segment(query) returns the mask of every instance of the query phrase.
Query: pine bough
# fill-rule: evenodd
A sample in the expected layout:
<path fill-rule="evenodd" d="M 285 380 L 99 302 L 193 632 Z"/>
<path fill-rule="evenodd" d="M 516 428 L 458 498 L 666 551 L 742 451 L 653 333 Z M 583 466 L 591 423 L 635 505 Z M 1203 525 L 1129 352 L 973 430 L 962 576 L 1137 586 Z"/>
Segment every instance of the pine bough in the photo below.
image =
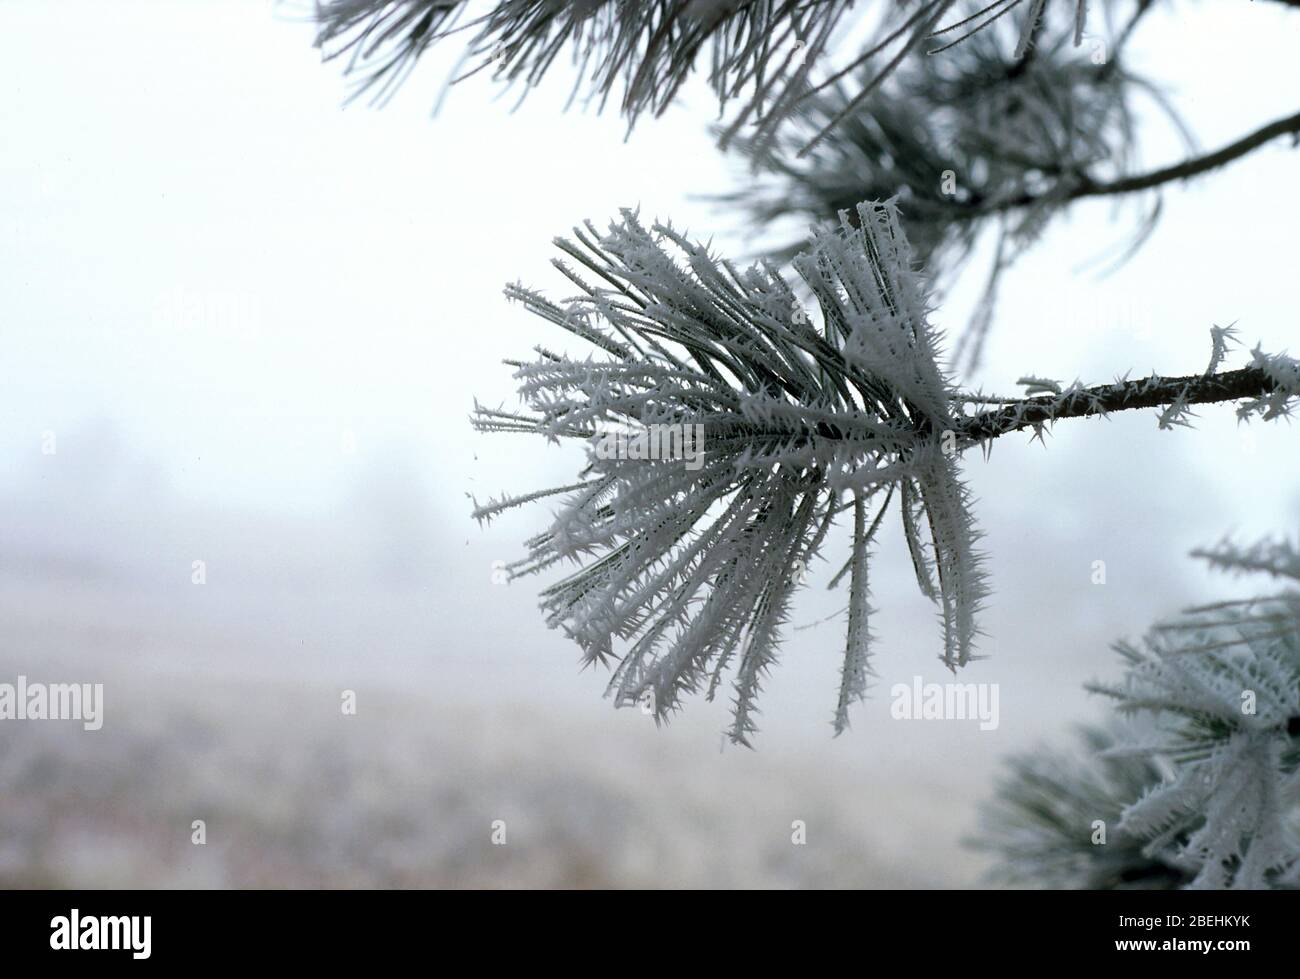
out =
<path fill-rule="evenodd" d="M 1091 759 L 1081 762 L 1061 754 L 1044 752 L 1015 758 L 994 802 L 985 810 L 985 834 L 976 844 L 999 855 L 998 877 L 1009 882 L 1064 887 L 1128 887 L 1259 888 L 1300 886 L 1300 587 L 1300 546 L 1284 540 L 1241 549 L 1228 543 L 1197 554 L 1222 570 L 1268 574 L 1291 582 L 1280 594 L 1195 608 L 1175 620 L 1156 626 L 1141 645 L 1117 644 L 1128 670 L 1121 684 L 1092 684 L 1090 689 L 1113 700 L 1119 713 L 1149 721 L 1148 733 L 1120 737 L 1095 729 L 1084 732 Z M 1097 820 L 1114 829 L 1103 843 L 1095 837 Z"/>
<path fill-rule="evenodd" d="M 818 232 L 791 265 L 816 305 L 811 317 L 778 269 L 766 262 L 742 271 L 662 223 L 646 228 L 630 210 L 602 236 L 590 223 L 555 243 L 565 257 L 553 263 L 580 292 L 563 305 L 516 284 L 505 294 L 595 349 L 582 360 L 536 346 L 536 360 L 512 363 L 526 412 L 476 406 L 473 422 L 480 431 L 524 432 L 587 443 L 588 463 L 574 484 L 475 505 L 480 522 L 534 499 L 562 497 L 551 526 L 527 542 L 528 555 L 507 568 L 515 577 L 591 560 L 541 593 L 547 624 L 564 630 L 581 648 L 584 662 L 613 665 L 609 691 L 617 706 L 649 701 L 658 720 L 679 709 L 687 694 L 718 695 L 730 670 L 734 743 L 751 744 L 761 684 L 777 661 L 793 598 L 838 516 L 852 520 L 852 545 L 831 585 L 847 578 L 848 620 L 833 724 L 837 735 L 847 727 L 849 707 L 867 692 L 872 637 L 869 565 L 875 533 L 895 497 L 919 589 L 937 605 L 943 663 L 956 670 L 975 655 L 978 613 L 988 592 L 970 494 L 960 478 L 959 455 L 1008 432 L 1126 408 L 1163 406 L 1162 425 L 1184 422 L 1192 404 L 1239 399 L 1241 417 L 1286 415 L 1300 396 L 1300 363 L 1257 351 L 1252 367 L 1215 374 L 1232 330 L 1216 328 L 1211 369 L 1201 376 L 1126 381 L 1090 388 L 1034 378 L 1024 380 L 1034 397 L 1001 399 L 958 390 L 940 366 L 943 340 L 927 319 L 933 303 L 891 200 L 842 213 L 839 227 Z M 660 426 L 703 426 L 704 461 L 610 457 L 594 448 L 611 429 L 650 433 Z"/>
<path fill-rule="evenodd" d="M 469 37 L 461 60 L 477 62 L 466 75 L 489 69 L 496 79 L 532 87 L 539 83 L 560 55 L 567 51 L 580 73 L 575 92 L 584 87 L 600 107 L 621 90 L 620 107 L 630 129 L 643 114 L 661 115 L 702 60 L 707 62 L 706 77 L 722 108 L 734 101 L 742 106 L 725 130 L 723 142 L 748 127 L 762 140 L 772 140 L 779 125 L 805 98 L 825 89 L 865 62 L 885 61 L 860 90 L 854 104 L 867 97 L 903 60 L 933 39 L 933 52 L 950 48 L 1020 7 L 1028 5 L 1016 57 L 1021 57 L 1030 44 L 1047 0 L 996 0 L 941 28 L 940 23 L 952 18 L 956 0 L 923 0 L 916 4 L 887 0 L 858 5 L 881 16 L 882 38 L 843 69 L 822 68 L 836 29 L 849 22 L 855 0 L 673 0 L 669 2 L 618 0 L 497 0 L 488 10 L 460 25 L 468 0 L 316 0 L 317 46 L 330 58 L 346 57 L 347 72 L 357 74 L 357 94 L 371 92 L 376 102 L 389 97 L 434 43 L 457 34 Z M 1087 0 L 1070 0 L 1075 9 L 1076 44 L 1081 41 Z M 813 81 L 814 67 L 823 78 Z"/>

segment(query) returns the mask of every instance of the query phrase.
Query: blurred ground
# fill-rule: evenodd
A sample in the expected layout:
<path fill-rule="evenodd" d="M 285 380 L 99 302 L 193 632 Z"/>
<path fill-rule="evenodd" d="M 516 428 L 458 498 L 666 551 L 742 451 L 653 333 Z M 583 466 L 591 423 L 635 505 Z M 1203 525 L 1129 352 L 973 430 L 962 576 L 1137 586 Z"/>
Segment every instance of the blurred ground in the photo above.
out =
<path fill-rule="evenodd" d="M 0 498 L 0 681 L 104 683 L 104 728 L 90 733 L 72 721 L 0 721 L 0 885 L 77 887 L 418 886 L 962 887 L 977 883 L 984 859 L 961 847 L 1004 757 L 1042 741 L 1065 742 L 1070 724 L 1098 714 L 1079 684 L 1115 672 L 1106 644 L 1191 601 L 1246 586 L 1196 575 L 1173 541 L 1210 539 L 1190 513 L 1207 495 L 1123 510 L 1167 469 L 1191 485 L 1180 443 L 1137 415 L 1062 434 L 1046 461 L 1040 447 L 1010 441 L 989 463 L 970 467 L 981 497 L 997 593 L 986 618 L 988 657 L 965 668 L 960 681 L 999 684 L 1000 727 L 981 732 L 975 721 L 902 722 L 890 718 L 889 687 L 918 675 L 941 683 L 933 607 L 917 595 L 897 529 L 883 526 L 875 582 L 878 684 L 841 739 L 829 732 L 843 623 L 791 631 L 763 701 L 757 751 L 720 747 L 727 706 L 691 700 L 684 715 L 660 730 L 636 709 L 615 711 L 601 697 L 605 674 L 579 671 L 573 646 L 543 626 L 535 607 L 536 582 L 494 585 L 492 567 L 546 516 L 536 512 L 480 531 L 447 499 L 454 482 L 432 494 L 414 459 L 439 472 L 436 449 L 369 457 L 336 507 L 323 512 L 196 505 L 172 492 L 157 468 L 103 425 L 67 432 L 56 455 L 19 459 Z M 796 625 L 833 614 L 843 599 L 821 589 L 831 572 L 818 565 L 800 599 Z M 1146 447 L 1122 472 L 1089 473 L 1108 445 Z M 1028 464 L 1041 467 L 1032 490 L 1016 484 Z M 1107 561 L 1108 584 L 1093 582 L 1095 555 Z M 192 821 L 206 822 L 207 843 L 191 844 Z M 342 691 L 356 692 L 357 715 L 342 713 Z M 505 821 L 506 845 L 491 845 L 494 821 Z M 795 820 L 806 826 L 806 845 L 790 842 Z M 194 584 L 193 561 L 204 561 L 204 584 Z"/>
<path fill-rule="evenodd" d="M 338 686 L 282 679 L 199 678 L 155 667 L 93 668 L 44 652 L 38 662 L 0 658 L 0 675 L 105 681 L 105 727 L 93 733 L 70 721 L 8 721 L 0 738 L 0 887 L 886 887 L 963 885 L 972 882 L 978 862 L 956 845 L 967 811 L 944 804 L 948 793 L 969 794 L 975 787 L 946 786 L 891 768 L 802 769 L 797 759 L 774 752 L 709 751 L 624 727 L 559 723 L 536 705 L 468 707 L 442 703 L 427 691 L 360 690 L 356 716 L 343 715 Z M 118 632 L 113 623 L 84 618 L 73 628 L 34 627 L 38 607 L 6 620 L 6 637 L 51 649 L 122 644 L 120 662 L 141 651 L 139 637 Z M 807 845 L 790 842 L 794 819 L 807 825 Z M 195 819 L 206 822 L 206 845 L 190 842 Z M 495 820 L 505 821 L 505 846 L 490 843 Z"/>

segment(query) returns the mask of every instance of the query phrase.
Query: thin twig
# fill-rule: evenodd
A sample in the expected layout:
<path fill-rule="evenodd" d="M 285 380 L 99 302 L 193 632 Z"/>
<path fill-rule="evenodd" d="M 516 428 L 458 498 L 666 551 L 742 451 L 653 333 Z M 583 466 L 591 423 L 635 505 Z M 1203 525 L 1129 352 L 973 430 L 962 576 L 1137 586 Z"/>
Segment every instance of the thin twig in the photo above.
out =
<path fill-rule="evenodd" d="M 1214 152 L 1146 173 L 1106 182 L 1095 181 L 1085 175 L 1072 187 L 1062 193 L 1054 190 L 1049 196 L 1027 193 L 1002 201 L 981 202 L 972 206 L 971 211 L 993 213 L 1035 205 L 1050 196 L 1052 200 L 1067 201 L 1090 197 L 1117 195 L 1150 189 L 1166 183 L 1188 179 L 1232 162 L 1277 137 L 1290 134 L 1300 137 L 1300 111 L 1288 117 L 1277 120 Z"/>
<path fill-rule="evenodd" d="M 962 434 L 977 440 L 986 440 L 1029 427 L 1066 418 L 1085 417 L 1130 409 L 1163 407 L 1181 399 L 1187 405 L 1213 403 L 1263 396 L 1275 390 L 1274 381 L 1257 366 L 1206 376 L 1200 375 L 1166 378 L 1155 376 L 1142 380 L 1127 381 L 1081 389 L 1065 396 L 1048 395 L 1025 399 L 972 417 L 962 426 Z"/>

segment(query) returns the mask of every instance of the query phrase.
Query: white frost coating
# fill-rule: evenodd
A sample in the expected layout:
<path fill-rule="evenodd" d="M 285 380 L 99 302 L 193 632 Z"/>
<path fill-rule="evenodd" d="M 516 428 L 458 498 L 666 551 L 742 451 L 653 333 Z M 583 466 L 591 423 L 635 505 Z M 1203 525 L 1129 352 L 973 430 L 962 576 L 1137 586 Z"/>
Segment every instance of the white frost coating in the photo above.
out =
<path fill-rule="evenodd" d="M 977 614 L 986 590 L 968 491 L 958 477 L 957 450 L 972 443 L 953 438 L 965 403 L 938 367 L 941 338 L 927 321 L 931 295 L 916 269 L 893 202 L 861 205 L 836 228 L 814 234 L 809 250 L 792 263 L 816 299 L 818 326 L 774 268 L 760 265 L 743 272 L 661 223 L 647 228 L 628 210 L 602 237 L 589 224 L 558 245 L 571 261 L 556 264 L 581 293 L 559 305 L 516 285 L 506 295 L 597 349 L 580 360 L 539 346 L 536 361 L 514 364 L 525 411 L 478 408 L 473 419 L 482 431 L 529 431 L 552 439 L 577 438 L 597 447 L 610 427 L 634 434 L 654 426 L 684 426 L 703 433 L 701 459 L 623 458 L 608 451 L 590 451 L 581 482 L 552 491 L 490 501 L 475 510 L 479 520 L 552 492 L 560 499 L 552 525 L 528 542 L 529 555 L 508 568 L 516 576 L 571 562 L 581 567 L 541 593 L 547 622 L 575 639 L 587 661 L 616 662 L 608 689 L 617 704 L 650 703 L 659 718 L 679 709 L 683 696 L 702 690 L 712 699 L 732 669 L 733 741 L 748 744 L 756 727 L 757 701 L 764 678 L 777 661 L 792 599 L 840 513 L 852 507 L 855 533 L 849 561 L 849 622 L 834 722 L 837 733 L 848 725 L 848 706 L 865 696 L 870 669 L 869 541 L 896 489 L 901 491 L 907 536 L 921 587 L 939 605 L 943 661 L 956 668 L 972 658 Z"/>
<path fill-rule="evenodd" d="M 1275 383 L 1275 388 L 1271 393 L 1242 403 L 1237 409 L 1238 419 L 1245 420 L 1255 414 L 1266 420 L 1272 420 L 1279 417 L 1289 417 L 1294 409 L 1296 400 L 1300 398 L 1300 362 L 1282 353 L 1271 355 L 1264 353 L 1257 345 L 1252 351 L 1253 364 L 1264 372 Z"/>
<path fill-rule="evenodd" d="M 1173 761 L 1173 776 L 1153 786 L 1124 810 L 1120 830 L 1149 840 L 1145 851 L 1194 874 L 1189 886 L 1196 888 L 1261 888 L 1297 880 L 1300 845 L 1291 817 L 1300 785 L 1294 730 L 1300 719 L 1300 593 L 1293 590 L 1277 596 L 1223 603 L 1196 609 L 1152 631 L 1141 648 L 1126 643 L 1116 647 L 1130 664 L 1124 684 L 1112 686 L 1095 685 L 1092 689 L 1115 698 L 1121 712 L 1153 714 L 1161 728 L 1155 744 L 1118 750 Z M 1226 543 L 1200 554 L 1222 569 L 1265 572 L 1300 579 L 1300 552 L 1289 542 L 1264 542 L 1246 549 Z"/>
<path fill-rule="evenodd" d="M 554 264 L 579 292 L 561 305 L 515 284 L 505 294 L 594 349 L 579 358 L 538 345 L 535 361 L 512 362 L 525 410 L 475 407 L 478 430 L 524 432 L 587 443 L 588 461 L 575 484 L 475 505 L 480 521 L 523 503 L 554 495 L 560 501 L 549 529 L 527 541 L 528 555 L 507 568 L 514 577 L 573 563 L 578 569 L 540 593 L 547 623 L 574 638 L 586 661 L 613 665 L 608 691 L 618 705 L 648 703 L 662 720 L 694 692 L 712 699 L 731 677 L 734 742 L 750 744 L 762 683 L 777 663 L 794 593 L 805 581 L 837 517 L 852 508 L 855 534 L 838 580 L 849 578 L 848 626 L 833 725 L 838 734 L 848 725 L 848 706 L 865 696 L 870 669 L 869 545 L 895 494 L 919 589 L 938 606 L 944 664 L 960 668 L 974 656 L 978 613 L 988 592 L 970 494 L 960 478 L 959 456 L 978 442 L 1026 426 L 1040 439 L 1058 416 L 1104 415 L 1154 391 L 1169 401 L 1160 414 L 1161 427 L 1187 424 L 1199 377 L 1174 395 L 1161 375 L 1094 388 L 1030 376 L 1020 380 L 1037 397 L 1005 400 L 956 390 L 941 368 L 942 337 L 928 322 L 932 294 L 916 266 L 893 200 L 841 212 L 839 226 L 813 233 L 808 250 L 791 263 L 815 302 L 812 317 L 775 267 L 762 263 L 743 272 L 662 222 L 647 227 L 629 210 L 603 236 L 589 223 L 555 244 L 566 257 Z M 1238 413 L 1271 419 L 1291 412 L 1300 389 L 1300 363 L 1255 349 L 1255 363 L 1275 389 L 1243 403 Z M 1233 328 L 1212 329 L 1211 373 L 1223 359 Z"/>

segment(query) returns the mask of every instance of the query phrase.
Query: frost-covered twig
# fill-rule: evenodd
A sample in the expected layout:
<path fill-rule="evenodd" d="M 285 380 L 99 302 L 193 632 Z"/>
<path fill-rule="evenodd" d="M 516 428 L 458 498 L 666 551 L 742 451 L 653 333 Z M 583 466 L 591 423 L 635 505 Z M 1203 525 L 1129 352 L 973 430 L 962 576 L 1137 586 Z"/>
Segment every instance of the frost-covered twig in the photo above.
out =
<path fill-rule="evenodd" d="M 1193 157 L 1159 169 L 1110 180 L 1096 180 L 1081 174 L 1063 194 L 1053 197 L 1053 201 L 1070 201 L 1085 198 L 1122 195 L 1156 188 L 1165 184 L 1187 180 L 1234 161 L 1280 136 L 1300 136 L 1300 112 L 1269 123 L 1214 152 Z M 979 202 L 972 206 L 983 214 L 1035 206 L 1045 200 L 1042 195 L 1030 191 L 1008 198 Z"/>
<path fill-rule="evenodd" d="M 970 495 L 958 476 L 963 450 L 1018 429 L 1125 408 L 1247 398 L 1239 414 L 1287 414 L 1300 392 L 1300 365 L 1256 350 L 1253 367 L 1213 375 L 1117 383 L 1092 389 L 1027 379 L 1052 393 L 986 409 L 988 398 L 956 389 L 942 369 L 942 338 L 927 320 L 933 302 L 892 203 L 862 204 L 835 229 L 818 232 L 792 265 L 817 304 L 811 317 L 776 267 L 766 263 L 743 272 L 665 223 L 645 227 L 630 210 L 602 236 L 590 223 L 556 244 L 568 259 L 555 264 L 580 292 L 563 305 L 516 285 L 506 294 L 596 350 L 581 360 L 539 346 L 534 362 L 513 362 L 527 412 L 477 407 L 473 422 L 481 431 L 522 432 L 586 442 L 589 462 L 575 484 L 475 505 L 480 520 L 543 496 L 560 497 L 555 520 L 509 571 L 521 575 L 594 559 L 542 593 L 547 622 L 574 637 L 587 661 L 617 660 L 609 691 L 620 704 L 650 699 L 659 718 L 676 709 L 688 692 L 718 692 L 728 669 L 735 668 L 733 741 L 749 744 L 762 679 L 776 663 L 792 599 L 838 516 L 852 508 L 854 527 L 848 558 L 849 618 L 834 724 L 838 733 L 848 724 L 848 706 L 866 693 L 871 644 L 868 557 L 876 531 L 895 496 L 918 587 L 939 606 L 944 664 L 961 667 L 974 656 L 978 613 L 987 590 Z"/>
<path fill-rule="evenodd" d="M 1300 396 L 1300 388 L 1285 378 L 1297 362 L 1281 355 L 1273 355 L 1268 364 L 1243 368 L 1211 375 L 1193 375 L 1167 378 L 1156 375 L 1140 380 L 1127 380 L 1027 399 L 976 415 L 961 423 L 959 430 L 962 435 L 977 440 L 991 439 L 1016 431 L 1066 419 L 1103 415 L 1123 410 L 1238 401 L 1246 402 L 1238 413 L 1243 418 L 1257 408 L 1267 417 L 1289 414 Z"/>
<path fill-rule="evenodd" d="M 685 693 L 717 694 L 727 670 L 735 669 L 733 741 L 750 743 L 761 680 L 776 663 L 789 605 L 839 513 L 852 507 L 855 531 L 848 562 L 849 624 L 833 724 L 843 731 L 850 703 L 864 696 L 869 669 L 868 553 L 875 530 L 896 493 L 918 584 L 940 609 L 943 661 L 955 669 L 974 655 L 977 612 L 987 591 L 969 499 L 951 437 L 962 400 L 940 369 L 940 337 L 926 319 L 932 303 L 891 203 L 862 205 L 839 228 L 819 233 L 793 266 L 818 302 L 818 325 L 774 266 L 740 271 L 663 223 L 647 227 L 630 211 L 602 237 L 590 224 L 558 244 L 568 259 L 557 266 L 580 291 L 564 306 L 515 285 L 506 294 L 596 348 L 599 354 L 580 361 L 540 349 L 538 359 L 515 372 L 530 413 L 478 410 L 476 427 L 585 440 L 590 451 L 581 486 L 555 490 L 563 499 L 551 528 L 529 541 L 530 554 L 509 570 L 522 574 L 596 558 L 542 594 L 547 621 L 575 638 L 589 661 L 619 660 L 609 688 L 617 703 L 652 700 L 657 717 L 676 709 Z M 612 430 L 634 447 L 687 429 L 701 434 L 697 458 L 602 451 Z M 507 498 L 477 506 L 475 516 L 485 520 L 521 501 Z"/>
<path fill-rule="evenodd" d="M 1090 689 L 1114 698 L 1121 712 L 1154 714 L 1163 725 L 1155 743 L 1137 748 L 1141 755 L 1167 757 L 1175 766 L 1174 777 L 1151 786 L 1124 810 L 1120 828 L 1148 839 L 1146 853 L 1168 853 L 1168 859 L 1196 873 L 1189 886 L 1204 888 L 1262 888 L 1274 882 L 1297 883 L 1294 871 L 1300 858 L 1300 841 L 1291 822 L 1298 787 L 1300 716 L 1300 593 L 1193 609 L 1182 619 L 1157 627 L 1141 647 L 1124 643 L 1116 647 L 1130 665 L 1123 685 L 1095 684 Z"/>

